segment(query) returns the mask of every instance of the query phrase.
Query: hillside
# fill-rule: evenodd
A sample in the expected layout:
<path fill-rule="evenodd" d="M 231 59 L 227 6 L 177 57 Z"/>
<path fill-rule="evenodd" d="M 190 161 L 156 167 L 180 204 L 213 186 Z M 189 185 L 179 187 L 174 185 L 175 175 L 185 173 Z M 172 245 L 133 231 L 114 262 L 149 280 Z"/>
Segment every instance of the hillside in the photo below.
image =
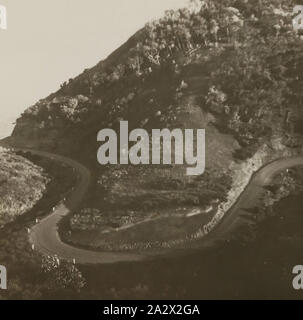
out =
<path fill-rule="evenodd" d="M 95 185 L 81 212 L 77 213 L 71 221 L 72 237 L 66 240 L 86 245 L 102 246 L 105 234 L 118 229 L 143 222 L 161 220 L 149 230 L 148 238 L 159 238 L 163 240 L 183 237 L 194 232 L 197 227 L 206 223 L 213 217 L 219 204 L 227 200 L 229 191 L 239 178 L 250 172 L 252 164 L 246 161 L 267 145 L 267 151 L 263 152 L 260 161 L 271 157 L 272 151 L 299 152 L 302 146 L 301 127 L 303 117 L 301 109 L 302 93 L 303 42 L 292 27 L 291 14 L 294 3 L 283 0 L 249 1 L 242 0 L 202 1 L 196 0 L 191 6 L 175 11 L 168 11 L 162 19 L 149 23 L 106 59 L 77 77 L 62 84 L 59 90 L 27 109 L 18 120 L 12 136 L 8 140 L 10 144 L 44 149 L 66 154 L 83 162 L 94 172 Z M 120 120 L 128 120 L 130 129 L 143 127 L 149 131 L 153 128 L 206 128 L 206 173 L 199 177 L 186 177 L 184 166 L 119 166 L 101 167 L 96 160 L 98 130 L 109 127 L 118 130 Z M 121 237 L 130 241 L 137 241 L 137 234 L 124 232 Z M 188 222 L 184 220 L 188 211 L 200 213 Z M 139 236 L 141 241 L 146 241 L 146 231 L 144 227 Z"/>
<path fill-rule="evenodd" d="M 0 229 L 6 224 L 13 221 L 17 217 L 32 209 L 35 204 L 41 199 L 46 189 L 46 186 L 49 180 L 41 168 L 35 165 L 23 157 L 16 155 L 0 147 L 0 200 L 1 198 L 0 207 Z"/>

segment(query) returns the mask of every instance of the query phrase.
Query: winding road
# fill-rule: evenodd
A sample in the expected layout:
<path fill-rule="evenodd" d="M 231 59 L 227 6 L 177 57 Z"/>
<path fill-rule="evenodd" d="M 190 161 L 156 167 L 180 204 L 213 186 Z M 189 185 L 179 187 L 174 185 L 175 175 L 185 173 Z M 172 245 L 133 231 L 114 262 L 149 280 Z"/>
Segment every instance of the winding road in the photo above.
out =
<path fill-rule="evenodd" d="M 238 226 L 248 223 L 244 216 L 248 214 L 248 210 L 256 207 L 261 198 L 264 193 L 264 187 L 270 184 L 273 178 L 280 172 L 289 168 L 303 165 L 303 156 L 297 156 L 295 157 L 281 158 L 265 165 L 253 174 L 248 185 L 238 198 L 234 205 L 226 213 L 220 222 L 210 234 L 206 236 L 205 241 L 202 240 L 202 246 L 207 246 L 212 245 L 214 241 L 221 239 L 231 234 Z"/>
<path fill-rule="evenodd" d="M 62 218 L 72 211 L 78 208 L 85 195 L 88 190 L 91 180 L 91 174 L 89 170 L 81 164 L 69 158 L 63 156 L 35 150 L 24 149 L 21 151 L 29 152 L 36 155 L 48 158 L 52 160 L 57 161 L 74 168 L 79 173 L 79 178 L 76 186 L 75 186 L 71 195 L 64 203 L 62 202 L 56 206 L 54 212 L 43 219 L 30 230 L 29 239 L 31 244 L 33 244 L 35 249 L 45 255 L 55 255 L 60 259 L 71 261 L 76 260 L 76 263 L 85 264 L 115 263 L 125 261 L 136 261 L 144 259 L 144 256 L 130 253 L 112 252 L 97 252 L 74 247 L 63 242 L 60 238 L 58 231 L 58 224 Z"/>
<path fill-rule="evenodd" d="M 75 259 L 76 263 L 85 264 L 98 264 L 145 260 L 151 257 L 150 254 L 118 252 L 97 252 L 89 250 L 77 248 L 62 242 L 58 233 L 58 222 L 65 216 L 72 211 L 78 208 L 89 187 L 91 180 L 91 174 L 89 170 L 81 164 L 67 157 L 46 152 L 27 149 L 17 149 L 54 160 L 58 161 L 74 168 L 78 173 L 80 177 L 71 195 L 64 203 L 62 202 L 57 206 L 52 214 L 43 219 L 30 230 L 29 239 L 35 249 L 46 255 L 57 255 L 58 258 L 71 261 Z M 204 247 L 212 245 L 217 240 L 222 239 L 236 228 L 240 224 L 244 221 L 243 214 L 247 214 L 247 209 L 255 207 L 264 191 L 264 186 L 268 185 L 274 176 L 281 171 L 299 165 L 303 165 L 303 155 L 298 157 L 284 158 L 271 162 L 255 172 L 247 186 L 231 209 L 227 212 L 222 220 L 212 232 L 204 238 L 198 241 L 200 246 Z"/>

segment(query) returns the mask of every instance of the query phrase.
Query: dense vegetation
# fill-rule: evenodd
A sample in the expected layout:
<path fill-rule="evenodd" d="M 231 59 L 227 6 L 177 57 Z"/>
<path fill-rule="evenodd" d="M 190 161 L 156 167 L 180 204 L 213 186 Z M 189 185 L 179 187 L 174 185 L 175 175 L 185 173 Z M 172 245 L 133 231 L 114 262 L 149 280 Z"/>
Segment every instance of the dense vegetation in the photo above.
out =
<path fill-rule="evenodd" d="M 227 125 L 244 145 L 252 144 L 260 137 L 271 132 L 271 121 L 279 116 L 284 119 L 286 110 L 290 109 L 299 118 L 298 107 L 302 100 L 301 84 L 302 52 L 302 42 L 293 30 L 291 16 L 293 3 L 285 0 L 260 2 L 259 0 L 248 1 L 234 0 L 224 1 L 195 1 L 191 7 L 173 11 L 167 11 L 164 18 L 150 23 L 106 60 L 99 63 L 96 67 L 87 70 L 77 78 L 65 83 L 56 94 L 42 100 L 25 112 L 23 117 L 39 118 L 41 129 L 55 126 L 58 121 L 69 123 L 91 122 L 91 117 L 99 116 L 99 126 L 109 125 L 121 118 L 129 117 L 133 107 L 133 102 L 138 94 L 147 83 L 153 84 L 156 78 L 165 77 L 162 81 L 169 79 L 174 89 L 178 91 L 182 89 L 180 74 L 187 64 L 200 64 L 214 55 L 221 62 L 219 67 L 211 71 L 208 83 L 208 94 L 201 92 L 201 96 L 204 100 L 201 107 L 222 115 L 218 121 Z M 166 92 L 166 99 L 173 101 L 176 109 L 180 95 L 170 96 L 173 92 Z M 149 108 L 156 111 L 156 101 L 151 101 Z M 203 53 L 202 61 L 196 58 Z M 165 117 L 169 111 L 163 108 Z"/>
<path fill-rule="evenodd" d="M 0 200 L 1 198 L 0 207 L 0 228 L 3 228 L 5 224 L 13 221 L 16 217 L 20 216 L 32 208 L 42 197 L 45 191 L 48 180 L 45 172 L 39 167 L 30 162 L 24 158 L 16 155 L 9 151 L 0 147 Z"/>
<path fill-rule="evenodd" d="M 139 263 L 129 263 L 121 265 L 109 266 L 83 267 L 83 272 L 86 277 L 88 286 L 98 293 L 95 297 L 106 299 L 223 299 L 301 299 L 301 292 L 293 290 L 291 283 L 293 278 L 292 270 L 294 265 L 302 263 L 302 227 L 303 218 L 302 214 L 303 170 L 299 167 L 283 172 L 276 177 L 269 188 L 273 201 L 268 202 L 268 197 L 264 198 L 266 208 L 262 202 L 259 207 L 252 211 L 248 210 L 247 219 L 252 220 L 256 219 L 254 224 L 248 224 L 229 237 L 228 241 L 223 241 L 213 250 L 190 254 L 181 257 L 162 259 Z M 97 282 L 95 274 L 99 274 Z"/>
<path fill-rule="evenodd" d="M 59 163 L 35 156 L 28 153 L 18 152 L 18 155 L 10 154 L 11 159 L 14 159 L 14 165 L 24 166 L 25 164 L 31 168 L 40 168 L 39 171 L 47 172 L 47 189 L 43 196 L 32 208 L 22 215 L 15 217 L 15 220 L 7 224 L 1 229 L 0 236 L 0 263 L 6 266 L 9 273 L 8 280 L 8 286 L 9 290 L 1 292 L 0 299 L 27 299 L 76 297 L 79 291 L 85 284 L 83 277 L 76 266 L 68 262 L 59 262 L 53 257 L 43 257 L 38 253 L 32 249 L 28 239 L 28 229 L 31 228 L 36 218 L 39 219 L 51 211 L 52 207 L 68 194 L 75 183 L 76 179 L 72 169 L 63 166 Z M 27 196 L 34 194 L 35 190 L 29 187 L 22 186 L 27 190 Z M 16 182 L 23 186 L 23 180 L 20 172 Z M 21 174 L 27 174 L 23 170 Z M 31 181 L 27 179 L 27 184 Z M 14 193 L 12 188 L 10 193 Z"/>
<path fill-rule="evenodd" d="M 32 120 L 37 123 L 35 130 L 29 131 L 30 137 L 40 136 L 39 132 L 43 132 L 54 140 L 49 144 L 54 148 L 65 150 L 69 140 L 73 140 L 67 149 L 77 154 L 77 147 L 87 143 L 87 156 L 93 165 L 95 161 L 95 136 L 97 131 L 103 127 L 116 127 L 119 121 L 125 119 L 131 121 L 131 126 L 159 127 L 184 126 L 184 119 L 178 119 L 185 91 L 189 93 L 202 109 L 215 115 L 214 124 L 223 132 L 228 132 L 236 138 L 242 147 L 235 155 L 243 159 L 252 155 L 260 141 L 278 134 L 287 146 L 301 146 L 301 140 L 296 134 L 302 121 L 302 113 L 299 107 L 302 101 L 302 42 L 292 26 L 292 1 L 281 0 L 277 1 L 269 0 L 262 3 L 258 0 L 248 1 L 237 0 L 211 1 L 191 1 L 192 5 L 187 8 L 167 12 L 162 19 L 149 23 L 124 45 L 95 67 L 86 70 L 78 77 L 63 84 L 60 90 L 26 110 L 17 125 L 14 136 L 22 135 L 22 124 Z M 198 77 L 204 83 L 199 91 L 193 94 L 193 86 L 184 81 L 185 76 Z M 273 121 L 277 125 L 272 127 Z"/>

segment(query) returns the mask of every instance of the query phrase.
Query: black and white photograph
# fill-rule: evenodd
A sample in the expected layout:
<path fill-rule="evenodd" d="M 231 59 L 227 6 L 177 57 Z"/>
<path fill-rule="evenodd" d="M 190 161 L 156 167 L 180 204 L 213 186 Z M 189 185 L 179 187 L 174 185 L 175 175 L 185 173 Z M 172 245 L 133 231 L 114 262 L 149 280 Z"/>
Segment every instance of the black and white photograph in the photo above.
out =
<path fill-rule="evenodd" d="M 169 314 L 201 316 L 203 311 L 196 301 L 217 300 L 303 300 L 303 1 L 297 0 L 0 0 L 0 300 L 83 300 L 112 301 L 98 306 L 103 320 L 117 316 L 138 317 L 140 313 L 157 316 Z M 156 301 L 157 305 L 146 303 L 145 309 L 125 301 Z"/>

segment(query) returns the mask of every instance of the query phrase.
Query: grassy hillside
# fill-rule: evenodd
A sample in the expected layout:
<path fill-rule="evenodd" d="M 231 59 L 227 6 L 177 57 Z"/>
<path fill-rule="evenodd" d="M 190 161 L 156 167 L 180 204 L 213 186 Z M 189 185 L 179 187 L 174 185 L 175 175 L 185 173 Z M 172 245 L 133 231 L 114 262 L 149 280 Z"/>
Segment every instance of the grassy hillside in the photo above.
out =
<path fill-rule="evenodd" d="M 11 222 L 18 216 L 23 214 L 29 210 L 42 198 L 48 182 L 48 179 L 42 169 L 21 156 L 16 155 L 0 147 L 0 229 L 9 222 Z"/>
<path fill-rule="evenodd" d="M 7 151 L 1 150 L 0 156 L 1 178 L 3 174 L 2 168 L 11 178 L 5 185 L 9 192 L 5 192 L 5 196 L 0 196 L 0 207 L 9 196 L 13 204 L 10 211 L 12 215 L 8 217 L 7 212 L 0 217 L 6 218 L 5 222 L 12 222 L 1 225 L 0 240 L 0 256 L 1 264 L 5 265 L 9 273 L 8 284 L 9 290 L 1 290 L 0 299 L 42 299 L 74 297 L 83 285 L 83 279 L 77 268 L 73 264 L 61 261 L 60 267 L 56 262 L 54 258 L 42 257 L 37 251 L 33 250 L 29 241 L 27 229 L 32 228 L 37 219 L 40 219 L 52 212 L 52 208 L 64 197 L 68 195 L 77 182 L 77 177 L 72 169 L 60 163 L 25 152 L 17 152 L 17 156 Z M 43 196 L 34 202 L 34 197 L 40 189 Z M 19 201 L 22 202 L 25 213 L 18 209 Z M 41 176 L 45 184 L 39 187 L 38 182 Z M 19 195 L 18 201 L 14 198 Z M 31 201 L 27 201 L 31 197 Z"/>

